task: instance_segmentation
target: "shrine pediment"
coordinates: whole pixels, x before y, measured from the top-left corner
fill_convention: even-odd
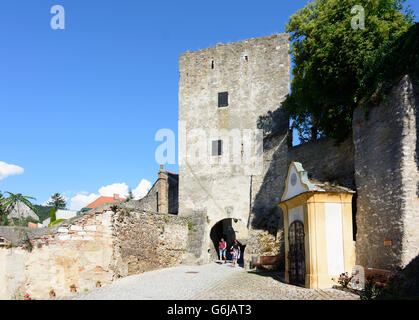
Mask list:
[[[281,201],[285,201],[306,192],[311,192],[315,191],[319,192],[340,193],[354,193],[354,191],[344,187],[332,184],[328,182],[322,182],[312,179],[308,179],[308,173],[304,169],[301,163],[297,162],[292,162],[289,167],[285,185],[285,190],[282,196]]]
[[[284,201],[292,198],[300,194],[313,190],[315,190],[315,186],[309,181],[307,173],[304,169],[301,163],[297,162],[292,162],[289,167],[288,173],[285,186],[285,190],[280,201]]]

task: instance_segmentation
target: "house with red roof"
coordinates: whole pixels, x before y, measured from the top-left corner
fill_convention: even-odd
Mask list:
[[[120,194],[114,194],[113,197],[101,196],[97,199],[85,207],[81,210],[83,212],[91,210],[96,208],[103,204],[106,204],[119,203],[125,200],[124,198],[120,198],[119,195]]]

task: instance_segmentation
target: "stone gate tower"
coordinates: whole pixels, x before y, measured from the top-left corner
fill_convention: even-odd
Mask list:
[[[195,52],[186,52],[180,56],[179,67],[180,76],[179,89],[179,216],[200,216],[204,226],[200,222],[199,236],[203,239],[196,249],[195,255],[203,263],[208,261],[212,244],[210,238],[211,229],[218,223],[227,219],[231,222],[227,229],[234,229],[237,239],[246,240],[253,195],[258,191],[252,183],[255,179],[254,175],[232,159],[236,156],[243,157],[245,132],[258,129],[262,117],[281,108],[281,103],[289,92],[290,64],[288,34],[277,34],[267,37],[250,39],[234,43],[222,44]],[[282,117],[282,126],[288,129],[288,118]],[[230,139],[237,134],[244,140]]]

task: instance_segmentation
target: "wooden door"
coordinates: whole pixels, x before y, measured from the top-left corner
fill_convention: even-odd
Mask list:
[[[289,232],[289,252],[288,256],[289,262],[289,275],[290,283],[295,284],[301,285],[305,285],[305,260],[304,237],[304,224],[300,221],[295,221],[290,225]]]

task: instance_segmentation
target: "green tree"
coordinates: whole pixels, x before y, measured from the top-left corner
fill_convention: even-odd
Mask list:
[[[66,207],[66,200],[63,196],[58,193],[56,193],[52,195],[50,200],[47,202],[47,206],[53,207],[56,210],[61,209],[65,209]]]
[[[322,135],[333,137],[338,141],[344,140],[351,131],[352,114],[358,102],[357,95],[361,80],[364,75],[366,61],[387,41],[395,39],[406,31],[413,22],[413,17],[409,7],[404,6],[405,0],[314,0],[291,16],[289,22],[286,26],[286,32],[290,33],[291,49],[294,65],[292,72],[291,93],[284,102],[284,109],[293,120],[293,127],[299,130],[300,137],[304,140],[315,140]],[[365,22],[364,27],[360,24],[360,28],[353,28],[352,21],[361,22],[356,17],[363,15],[361,11],[350,12],[358,4],[364,9]]]
[[[16,208],[18,215],[20,223],[20,225],[23,225],[23,220],[21,214],[19,210],[19,206],[17,206],[18,202],[20,202],[24,204],[28,207],[34,212],[36,211],[35,207],[33,205],[30,200],[36,200],[35,198],[28,196],[24,196],[21,194],[14,194],[10,192],[5,192],[10,196],[7,198],[3,198],[0,200],[0,204],[6,212],[7,213],[9,214],[13,208]]]
[[[8,220],[7,213],[5,209],[2,204],[3,195],[0,191],[0,226],[7,226],[8,224]]]

